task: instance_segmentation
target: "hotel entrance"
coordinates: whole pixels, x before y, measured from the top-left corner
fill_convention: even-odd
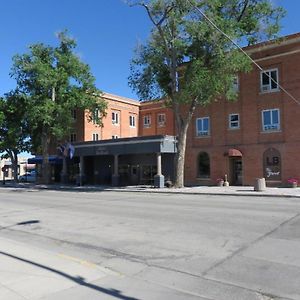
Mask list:
[[[243,168],[242,153],[237,149],[229,149],[227,153],[229,158],[229,167],[230,171],[229,176],[229,180],[231,185],[234,185],[238,186],[243,185]]]

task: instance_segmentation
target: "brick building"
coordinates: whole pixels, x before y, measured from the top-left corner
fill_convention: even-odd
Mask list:
[[[224,99],[207,106],[197,108],[188,131],[186,155],[185,185],[215,185],[219,178],[224,178],[226,174],[231,185],[253,185],[256,178],[265,177],[268,185],[284,185],[289,178],[300,178],[300,164],[297,160],[300,149],[300,105],[279,88],[277,82],[300,102],[300,32],[277,41],[272,41],[244,48],[263,69],[263,73],[255,65],[250,73],[237,75],[235,87],[238,91],[238,100],[232,103]],[[88,121],[83,112],[74,111],[75,126],[70,140],[76,147],[74,164],[86,170],[81,172],[88,175],[89,182],[97,184],[104,183],[112,183],[111,178],[115,175],[123,177],[124,184],[150,183],[159,168],[168,178],[173,179],[174,171],[173,160],[176,149],[170,145],[176,141],[169,136],[176,136],[173,111],[165,106],[163,101],[138,102],[130,99],[105,93],[102,98],[108,103],[107,114],[103,121],[103,128]],[[72,173],[81,171],[76,167]]]

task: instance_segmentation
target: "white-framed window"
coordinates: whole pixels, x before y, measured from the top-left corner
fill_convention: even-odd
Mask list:
[[[229,114],[229,129],[239,129],[240,127],[240,125],[239,114]]]
[[[93,133],[92,135],[93,141],[98,141],[99,139],[99,134],[97,133]]]
[[[118,125],[119,123],[119,118],[120,120],[119,116],[119,112],[115,111],[113,111],[112,114],[112,124]]]
[[[160,127],[164,127],[166,124],[166,115],[164,114],[158,114],[157,117],[158,126]]]
[[[129,123],[130,127],[135,127],[136,126],[135,123],[135,116],[134,115],[130,115],[129,118]]]
[[[75,120],[77,119],[77,110],[76,109],[72,109],[71,112],[72,119]]]
[[[209,136],[210,134],[210,118],[208,117],[204,117],[202,118],[197,118],[196,121],[196,135],[199,136]]]
[[[268,110],[263,110],[262,113],[262,123],[263,131],[279,131],[280,129],[280,110],[278,109],[270,109]]]
[[[77,138],[77,137],[76,133],[71,133],[70,136],[70,140],[71,144],[72,142],[76,142]]]
[[[276,91],[279,89],[278,84],[278,69],[269,69],[271,70],[267,70],[261,71],[260,75],[261,85],[261,92],[267,92]]]
[[[96,108],[93,112],[92,121],[93,119],[93,124],[97,124],[99,120],[99,109]]]
[[[233,89],[236,93],[239,92],[239,76],[237,75],[235,75],[233,81]]]
[[[150,127],[151,125],[151,116],[149,115],[145,115],[143,118],[143,123],[144,127]]]
[[[118,139],[118,135],[112,135],[112,139]]]

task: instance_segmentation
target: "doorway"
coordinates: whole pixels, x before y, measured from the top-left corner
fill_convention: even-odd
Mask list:
[[[240,157],[233,157],[235,158],[231,158],[231,184],[234,185],[239,186],[243,184],[243,169],[242,158]]]

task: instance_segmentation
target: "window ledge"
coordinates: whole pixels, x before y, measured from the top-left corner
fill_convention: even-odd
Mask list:
[[[261,131],[260,133],[263,134],[276,133],[280,133],[283,131],[281,130],[269,130],[265,131]]]
[[[262,95],[273,93],[276,93],[282,91],[278,88],[276,89],[274,89],[266,91],[262,91],[260,90],[259,94]]]
[[[229,131],[233,131],[240,130],[240,127],[237,127],[233,128],[228,128]]]
[[[197,138],[202,139],[206,139],[204,138],[208,139],[206,138],[211,138],[211,135],[204,135],[202,136],[196,136],[195,138],[199,139]]]

